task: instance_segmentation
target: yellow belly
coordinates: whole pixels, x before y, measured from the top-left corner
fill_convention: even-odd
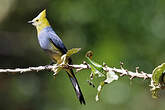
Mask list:
[[[53,61],[57,62],[57,64],[58,64],[62,63],[61,56],[63,55],[60,53],[54,52],[50,52],[49,50],[48,54]]]
[[[62,63],[61,56],[61,55],[54,54],[52,55],[51,56],[52,60],[57,62],[57,64],[58,64]]]

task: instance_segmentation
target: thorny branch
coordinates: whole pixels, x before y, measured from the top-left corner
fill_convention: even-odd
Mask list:
[[[157,67],[153,70],[152,74],[149,74],[142,71],[139,72],[139,67],[136,67],[136,68],[135,72],[129,71],[123,67],[123,63],[121,61],[120,66],[120,68],[110,67],[109,67],[104,63],[101,65],[97,63],[92,60],[93,53],[92,51],[88,51],[86,54],[86,57],[88,61],[88,63],[85,62],[85,60],[82,64],[76,65],[70,65],[67,63],[68,59],[71,55],[76,53],[81,50],[79,49],[81,48],[74,48],[70,50],[68,50],[68,52],[61,57],[62,63],[60,64],[49,65],[34,67],[23,68],[9,69],[0,69],[0,73],[21,73],[30,72],[37,71],[35,72],[47,70],[54,72],[54,76],[62,69],[75,69],[76,71],[76,73],[82,70],[90,70],[90,80],[88,80],[89,85],[95,86],[92,81],[94,77],[94,76],[99,77],[104,77],[104,78],[97,87],[97,91],[96,100],[97,102],[99,99],[100,94],[105,84],[109,84],[114,81],[117,80],[118,80],[119,76],[129,76],[131,81],[134,78],[141,78],[145,80],[146,79],[151,79],[151,84],[150,84],[152,96],[153,98],[157,98],[158,97],[158,93],[160,90],[161,89],[165,88],[165,63],[163,63]],[[118,75],[116,74],[117,72],[118,74]]]
[[[9,69],[0,69],[0,73],[22,73],[35,71],[37,72],[47,70],[51,70],[52,72],[54,68],[56,68],[61,67],[66,69],[70,68],[75,69],[78,73],[78,71],[86,69],[90,69],[90,67],[86,62],[85,64],[75,65],[49,65],[34,67],[23,68]],[[148,79],[146,78],[151,78],[152,76],[152,74],[144,73],[143,71],[139,72],[138,70],[139,68],[137,67],[135,72],[129,71],[128,70],[123,68],[123,63],[121,63],[120,69],[113,67],[114,68],[110,67],[109,67],[106,65],[102,68],[106,71],[114,71],[115,73],[119,73],[121,77],[122,76],[125,76],[123,75],[130,76],[130,79],[132,79],[136,77],[139,78]]]

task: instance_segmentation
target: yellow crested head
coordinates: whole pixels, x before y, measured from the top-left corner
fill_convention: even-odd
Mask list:
[[[44,9],[40,14],[31,21],[27,22],[29,23],[33,23],[31,24],[34,25],[36,28],[38,33],[44,28],[50,26],[50,25],[46,17],[46,9]]]
[[[38,18],[42,18],[41,19],[46,17],[46,9],[45,9],[38,15],[40,17]]]

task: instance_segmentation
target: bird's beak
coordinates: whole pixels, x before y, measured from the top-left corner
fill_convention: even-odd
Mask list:
[[[28,21],[29,24],[32,24],[34,22],[32,21]]]

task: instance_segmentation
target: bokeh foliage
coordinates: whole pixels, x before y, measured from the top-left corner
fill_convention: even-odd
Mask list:
[[[165,42],[165,0],[84,0],[0,0],[0,60],[1,68],[10,68],[35,66],[49,64],[50,60],[48,57],[40,48],[37,40],[35,28],[28,24],[27,21],[32,19],[41,11],[45,8],[47,9],[48,18],[56,32],[64,42],[68,49],[77,47],[83,48],[78,54],[73,56],[73,62],[79,64],[85,59],[84,55],[88,50],[92,50],[95,54],[94,58],[98,62],[102,63],[103,61],[110,66],[119,67],[119,62],[123,61],[127,69],[134,71],[136,66],[139,66],[141,70],[151,73],[154,68],[165,60],[164,42]],[[49,71],[46,72],[18,74],[0,74],[0,110],[70,110],[74,109],[87,110],[105,110],[109,109],[122,110],[156,110],[164,110],[165,106],[164,104],[165,98],[163,94],[159,100],[153,100],[150,95],[149,86],[149,81],[144,81],[141,79],[135,79],[131,82],[128,77],[123,77],[109,86],[106,86],[102,92],[101,102],[95,102],[96,89],[89,86],[86,81],[90,75],[89,71],[82,71],[76,75],[87,102],[87,106],[81,106],[76,98],[74,91],[64,71],[60,72],[55,80]]]

